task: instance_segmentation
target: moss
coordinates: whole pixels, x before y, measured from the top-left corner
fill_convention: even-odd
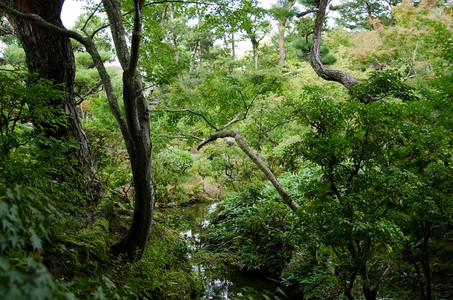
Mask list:
[[[53,264],[51,268],[53,275],[57,278],[61,278],[66,291],[74,293],[79,298],[90,298],[103,294],[106,298],[129,299],[133,298],[162,299],[193,299],[205,289],[201,277],[193,271],[191,259],[189,255],[190,251],[184,239],[174,230],[164,224],[164,216],[156,213],[154,222],[151,229],[149,243],[142,258],[139,262],[130,263],[117,258],[110,258],[108,253],[109,237],[114,238],[111,233],[121,231],[125,228],[119,228],[119,223],[127,223],[128,216],[119,216],[115,223],[110,224],[105,218],[101,218],[88,227],[81,229],[82,224],[75,219],[68,219],[61,222],[58,226],[65,224],[71,229],[71,233],[67,232],[62,234],[46,257]]]
[[[142,258],[139,262],[128,264],[117,262],[115,278],[117,285],[121,285],[120,280],[128,286],[134,286],[140,296],[149,295],[159,298],[166,299],[191,299],[196,295],[201,293],[204,289],[203,283],[200,277],[192,271],[192,266],[188,252],[190,251],[184,241],[177,232],[169,228],[156,220],[153,224],[151,231],[149,244]],[[126,277],[128,282],[123,281]]]
[[[50,268],[55,275],[69,277],[91,274],[96,274],[100,272],[100,267],[104,265],[109,261],[108,252],[108,247],[109,225],[108,221],[104,219],[99,219],[90,226],[82,229],[76,232],[68,233],[61,236],[59,242],[50,250],[47,258],[49,262],[58,262],[55,264],[51,264]]]

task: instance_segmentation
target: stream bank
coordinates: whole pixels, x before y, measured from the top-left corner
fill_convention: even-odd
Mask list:
[[[284,289],[277,280],[266,277],[258,273],[244,272],[231,268],[224,262],[219,266],[218,262],[214,265],[207,259],[193,265],[193,270],[200,275],[205,283],[206,287],[203,295],[199,298],[200,300],[215,299],[221,300],[236,299],[263,299],[264,295],[271,297],[268,299],[292,299],[285,294]],[[188,241],[190,249],[197,255],[197,252],[204,251],[204,242],[202,237],[207,225],[209,224],[208,217],[209,212],[214,209],[217,203],[198,203],[183,207],[165,209],[168,220]]]

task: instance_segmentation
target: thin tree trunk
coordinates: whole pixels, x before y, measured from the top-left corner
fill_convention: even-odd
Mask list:
[[[286,59],[286,49],[284,40],[285,36],[286,29],[287,17],[283,17],[280,21],[279,27],[278,28],[279,32],[278,39],[279,51],[280,55],[278,65],[281,67],[285,63]],[[289,10],[293,7],[296,1],[294,0],[288,0],[284,5],[285,8]]]
[[[234,31],[231,35],[231,43],[232,59],[233,61],[236,60],[236,56],[235,43],[235,36]]]
[[[281,68],[285,62],[286,58],[286,50],[285,46],[284,37],[286,29],[286,24],[287,18],[285,18],[281,20],[281,21],[278,28],[279,32],[278,38],[279,52],[280,56],[279,59],[278,64]]]
[[[136,71],[139,58],[139,49],[142,35],[142,13],[144,0],[134,0],[134,22],[131,41],[130,52],[127,46],[124,27],[122,22],[121,7],[121,2],[117,0],[103,0],[104,5],[111,25],[112,36],[115,43],[118,57],[123,69],[123,100],[128,134],[123,134],[127,147],[128,153],[130,158],[135,191],[133,220],[127,235],[118,243],[112,246],[112,252],[119,254],[123,254],[131,260],[137,260],[141,258],[146,247],[153,218],[154,196],[152,181],[152,146],[150,138],[150,119],[149,112],[142,88],[141,80]]]
[[[255,36],[252,35],[251,37],[251,41],[252,45],[253,53],[254,66],[255,70],[257,70],[259,69],[258,52],[259,43]]]
[[[171,27],[172,32],[171,33],[173,45],[173,47],[175,51],[175,55],[176,63],[179,64],[180,58],[180,53],[179,53],[177,37],[175,31],[174,23],[175,21],[174,13],[174,9],[172,5],[170,7],[170,18],[172,25],[172,29]],[[180,82],[183,81],[183,76],[181,72],[179,70],[178,73],[178,79]],[[166,8],[165,12],[167,10]]]

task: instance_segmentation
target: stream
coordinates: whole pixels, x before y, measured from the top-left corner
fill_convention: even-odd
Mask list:
[[[203,296],[199,299],[204,300],[217,299],[221,300],[234,299],[238,297],[245,296],[245,294],[272,294],[280,286],[277,281],[255,274],[248,273],[222,268],[222,270],[226,269],[226,271],[216,271],[210,266],[201,264],[192,266],[196,272],[200,273],[206,284],[206,289]],[[194,250],[198,249],[203,246],[203,242],[200,237],[201,233],[205,230],[209,222],[207,218],[209,211],[215,209],[216,203],[200,203],[185,207],[165,209],[170,212],[172,223],[181,228],[180,234],[188,239],[190,247]],[[279,295],[281,300],[286,298]]]

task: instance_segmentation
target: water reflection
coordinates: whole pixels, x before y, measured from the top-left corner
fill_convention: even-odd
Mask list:
[[[215,266],[199,264],[193,266],[193,270],[202,276],[205,282],[206,286],[205,292],[201,299],[204,300],[224,300],[233,299],[253,293],[256,295],[260,293],[272,294],[279,286],[278,282],[258,275],[231,270],[216,270]],[[195,251],[203,246],[202,236],[203,232],[209,224],[208,213],[214,210],[217,203],[202,203],[180,208],[167,209],[166,211],[170,213],[171,222],[179,230],[181,235],[188,239],[190,248]]]

